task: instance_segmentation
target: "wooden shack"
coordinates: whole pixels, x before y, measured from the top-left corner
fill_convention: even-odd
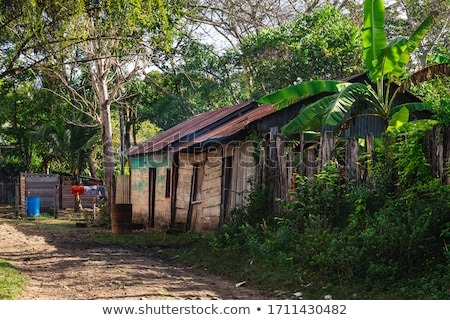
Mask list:
[[[258,107],[255,101],[211,111],[195,117],[142,144],[127,151],[131,161],[131,202],[133,206],[133,223],[144,224],[160,229],[171,228],[204,232],[215,230],[226,220],[231,209],[244,203],[251,179],[255,178],[258,165],[253,156],[254,147],[252,142],[246,142],[248,125],[260,118],[276,111],[272,106]]]
[[[40,200],[40,210],[44,212],[55,211],[59,206],[59,198],[58,194],[59,186],[59,175],[51,174],[22,173],[20,177],[20,210],[22,215],[26,215],[26,200],[30,197],[38,197]]]
[[[294,146],[297,142],[291,143],[279,135],[281,128],[295,117],[302,107],[321,97],[315,95],[278,111],[271,105],[260,106],[253,101],[208,112],[194,117],[127,151],[131,165],[131,202],[133,206],[133,222],[164,230],[170,228],[200,232],[209,232],[217,229],[229,219],[231,210],[246,203],[252,180],[256,184],[267,181],[272,211],[279,212],[284,202],[289,201],[289,191],[293,183],[294,167],[290,158]],[[343,137],[372,135],[379,136],[382,132],[382,124],[368,117],[362,117],[348,132],[344,132]],[[309,166],[311,176],[318,171],[323,160],[332,158],[334,152],[331,148],[319,148],[325,153],[319,157],[316,167]],[[318,140],[318,144],[334,146],[333,128],[321,128],[323,137]],[[416,97],[408,93],[398,95],[397,101],[419,101]],[[345,80],[353,82],[369,81],[364,73]]]

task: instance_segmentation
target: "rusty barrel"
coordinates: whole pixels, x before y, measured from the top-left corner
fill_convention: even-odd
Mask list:
[[[113,234],[118,234],[131,233],[132,229],[132,204],[113,204],[111,210],[111,228]]]

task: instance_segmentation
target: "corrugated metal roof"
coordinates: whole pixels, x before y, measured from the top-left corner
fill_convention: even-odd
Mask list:
[[[241,131],[245,128],[250,124],[262,118],[274,113],[278,110],[272,105],[263,105],[246,113],[237,118],[234,119],[221,126],[185,143],[180,145],[172,151],[180,151],[186,149],[195,145],[201,145],[211,141],[223,141],[233,136]]]
[[[197,115],[186,121],[173,127],[150,139],[131,148],[127,152],[128,155],[132,156],[145,153],[157,152],[169,147],[176,147],[177,144],[184,144],[230,121],[258,107],[258,105],[255,101],[251,101],[231,106],[225,107],[207,112]]]

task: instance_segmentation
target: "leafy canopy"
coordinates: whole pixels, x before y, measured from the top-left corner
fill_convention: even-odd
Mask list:
[[[280,109],[306,97],[323,93],[329,95],[301,109],[298,116],[285,126],[281,131],[285,134],[307,130],[315,130],[321,126],[342,124],[342,122],[356,101],[364,101],[370,112],[354,116],[378,116],[384,121],[386,130],[400,125],[411,111],[428,109],[423,103],[415,103],[398,109],[401,114],[395,116],[395,125],[389,127],[389,122],[392,116],[393,104],[399,89],[391,93],[391,84],[398,80],[405,74],[407,65],[413,52],[430,29],[434,22],[434,18],[431,13],[416,29],[409,38],[397,37],[388,43],[384,28],[384,19],[385,13],[383,0],[364,0],[364,26],[362,31],[363,51],[363,56],[368,75],[372,83],[360,84],[345,82],[333,83],[324,79],[322,84],[310,85],[303,83],[283,89],[263,97],[257,102],[276,104]]]

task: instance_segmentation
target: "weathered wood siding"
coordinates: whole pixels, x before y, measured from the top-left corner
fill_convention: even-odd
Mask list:
[[[200,165],[204,166],[201,188],[201,197],[198,204],[194,203],[192,220],[191,221],[191,230],[195,232],[206,232],[215,230],[219,227],[221,211],[222,189],[222,162],[221,149],[219,150],[214,148],[204,153],[206,160]]]
[[[179,229],[185,229],[187,225],[188,214],[191,201],[191,190],[193,171],[193,165],[189,163],[189,161],[181,156],[180,157],[178,173],[178,179],[176,192],[175,207],[175,218],[174,225]]]
[[[170,195],[168,198],[166,195],[166,183],[170,183],[170,177],[167,177],[167,167],[157,167],[155,186],[154,211],[154,227],[159,230],[165,230],[170,227],[171,217],[171,208]]]
[[[115,200],[116,204],[129,204],[131,203],[130,194],[131,196],[130,187],[131,177],[128,175],[119,175],[116,180],[116,191]]]
[[[176,197],[176,217],[175,224],[178,226],[184,226],[194,232],[205,232],[217,229],[220,221],[222,186],[221,188],[222,174],[222,165],[221,150],[214,149],[195,154],[191,153],[181,153],[179,160],[178,183]],[[194,191],[197,191],[197,196],[194,195]],[[198,174],[197,178],[193,174]]]
[[[229,219],[229,212],[234,208],[245,204],[247,192],[251,186],[250,181],[255,178],[255,174],[258,166],[255,162],[253,156],[254,148],[252,142],[235,142],[224,145],[219,145],[199,153],[181,153],[179,157],[178,184],[176,192],[176,204],[175,225],[182,226],[195,232],[209,232],[218,229],[221,223]],[[196,182],[202,190],[197,190],[198,198],[193,194],[196,190]],[[225,171],[230,173],[225,187]],[[202,177],[195,177],[196,172],[202,172]]]
[[[134,168],[131,172],[131,192],[132,214],[132,222],[138,224],[147,224],[149,215],[149,200],[148,191],[149,193],[148,168]]]
[[[71,180],[63,180],[60,187],[61,189],[61,198],[62,202],[60,207],[64,209],[75,209],[75,196],[71,193],[73,181]],[[88,195],[84,194],[80,195],[80,203],[83,208],[94,208],[94,205],[98,204],[99,200],[98,189],[97,191],[97,195]]]
[[[225,213],[228,218],[229,211],[236,207],[245,206],[248,193],[251,187],[251,182],[261,179],[256,175],[261,164],[255,162],[254,155],[254,147],[252,141],[245,141],[243,142],[237,142],[232,144],[228,144],[225,153],[225,157],[232,157],[231,178],[228,212]]]

